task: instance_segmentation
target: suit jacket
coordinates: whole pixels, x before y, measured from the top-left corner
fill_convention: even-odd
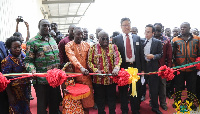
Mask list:
[[[7,57],[6,49],[4,44],[1,40],[0,43],[0,48],[2,52],[1,54],[0,52],[0,62],[6,57]]]
[[[147,63],[145,64],[149,64],[148,67],[149,68],[145,68],[145,72],[150,72],[157,71],[159,67],[159,60],[162,56],[163,54],[163,50],[161,41],[155,38],[152,38],[152,42],[150,51],[151,52],[149,53],[154,55],[154,58],[152,59]],[[142,40],[143,48],[144,46],[145,38],[143,39]]]
[[[4,42],[0,41],[0,51],[1,49],[2,53],[0,53],[0,64],[1,66],[1,62],[6,56],[7,58],[7,54]],[[1,72],[1,67],[0,70]]]
[[[135,58],[136,67],[138,70],[138,72],[144,71],[144,66],[145,64],[143,45],[142,45],[140,37],[136,35],[132,35],[133,42],[131,43],[133,43]],[[124,45],[123,37],[122,34],[119,35],[113,38],[112,42],[117,45],[119,51],[121,55],[122,61],[121,68],[124,68],[125,67],[126,59],[125,53],[126,51]]]

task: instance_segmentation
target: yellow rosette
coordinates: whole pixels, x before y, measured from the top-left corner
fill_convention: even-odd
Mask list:
[[[132,91],[131,95],[134,97],[135,95],[137,98],[136,84],[136,83],[140,78],[141,77],[137,75],[138,71],[138,69],[137,68],[129,67],[127,68],[129,69],[125,69],[130,75],[129,80],[129,84],[133,83],[132,84]]]

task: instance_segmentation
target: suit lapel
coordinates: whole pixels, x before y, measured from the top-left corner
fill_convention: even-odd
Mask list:
[[[120,53],[122,57],[122,61],[126,62],[125,48],[124,45],[123,35],[121,33],[119,37],[118,36],[119,41],[118,39],[119,43],[118,41],[119,46],[118,49],[121,50]]]
[[[132,34],[131,37],[132,35],[133,44],[134,54],[136,54],[136,40]]]
[[[121,42],[119,42],[121,46],[123,48],[124,56],[125,54],[125,50],[124,43],[123,36],[124,35],[120,34],[122,36],[119,37],[120,41]]]
[[[0,49],[1,49],[3,55],[2,56],[4,59],[7,55],[5,49],[2,45],[0,45]]]
[[[151,49],[150,47],[150,52],[151,54],[154,47],[154,43],[155,45],[154,41],[155,43],[154,38],[152,38]]]

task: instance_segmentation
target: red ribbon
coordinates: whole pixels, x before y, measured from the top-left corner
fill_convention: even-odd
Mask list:
[[[69,73],[66,75],[67,74],[63,71],[59,69],[51,69],[53,70],[48,70],[47,73],[37,73],[33,74],[29,73],[21,74],[17,74],[17,76],[21,76],[22,77],[12,78],[14,79],[9,79],[9,81],[5,76],[8,76],[9,76],[9,74],[5,74],[5,75],[4,77],[3,75],[0,71],[0,92],[4,91],[8,84],[13,80],[21,79],[26,78],[33,77],[37,76],[35,77],[46,77],[47,80],[50,85],[50,86],[55,87],[59,86],[60,85],[69,77],[73,77],[82,76],[82,74],[80,73]],[[10,74],[11,77],[12,76],[16,74]],[[94,74],[96,73],[92,73],[90,74]]]
[[[126,72],[124,68],[121,68],[121,69],[118,74],[118,76],[114,76],[113,79],[114,82],[118,84],[118,86],[124,86],[128,84],[130,75],[127,71]]]

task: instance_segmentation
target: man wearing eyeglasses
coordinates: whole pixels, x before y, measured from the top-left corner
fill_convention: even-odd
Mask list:
[[[121,61],[121,56],[116,45],[113,44],[109,44],[109,38],[108,33],[102,30],[98,34],[99,43],[95,44],[90,48],[88,56],[88,64],[91,71],[102,74],[112,74],[113,77],[114,76],[118,75],[118,71],[119,71],[122,60]],[[96,100],[95,102],[96,102],[98,109],[98,114],[106,114],[105,109],[105,105],[106,95],[107,97],[109,109],[109,114],[115,114],[116,104],[116,85],[111,77],[111,76],[105,76],[99,75],[97,76],[93,76],[94,90],[94,96]]]
[[[126,69],[129,67],[133,67],[138,69],[138,72],[144,72],[144,67],[143,69],[144,63],[144,54],[141,43],[140,37],[133,34],[132,35],[130,31],[131,29],[131,22],[129,18],[122,18],[121,21],[121,25],[122,33],[119,35],[113,38],[113,44],[115,44],[117,45],[122,58],[122,61],[121,68],[125,68]],[[141,91],[141,80],[138,80],[137,84],[136,82],[137,98],[136,96],[132,96],[130,97],[131,109],[133,114],[138,114],[139,112],[140,107]],[[129,109],[128,108],[128,85],[124,86],[120,86],[119,89],[121,105],[122,114],[128,114]]]

